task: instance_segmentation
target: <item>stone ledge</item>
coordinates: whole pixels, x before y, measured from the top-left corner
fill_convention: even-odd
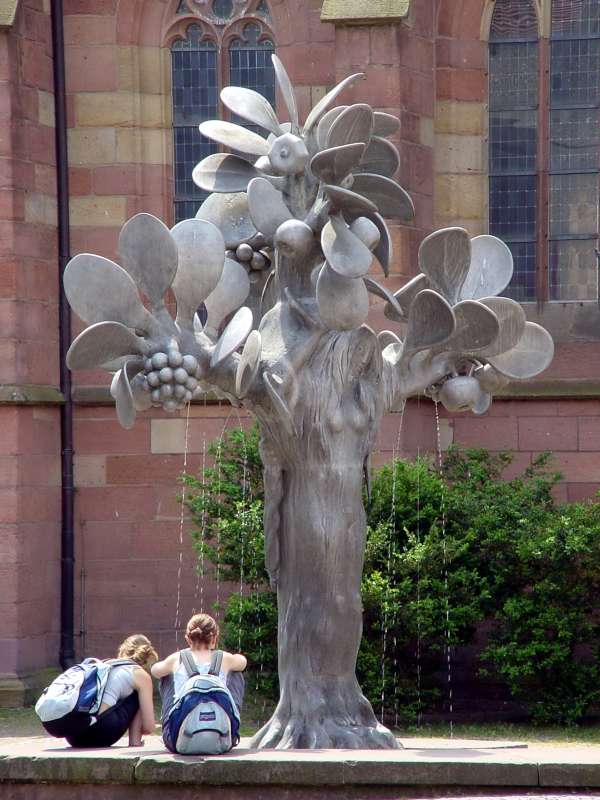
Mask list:
[[[0,384],[0,405],[60,405],[64,403],[64,397],[57,387],[46,385],[24,384]]]
[[[33,757],[16,755],[0,756],[0,783],[99,784],[105,783],[116,784],[133,784],[136,758],[132,757],[127,759],[96,753],[90,758],[84,750],[78,753],[48,757],[40,756]]]
[[[263,790],[265,797],[272,797],[271,791],[302,798],[304,789],[328,788],[325,792],[347,791],[348,796],[374,797],[385,788],[394,788],[398,797],[406,787],[534,787],[545,786],[577,788],[600,786],[600,746],[528,745],[470,740],[402,739],[406,749],[391,751],[252,751],[247,749],[248,739],[231,753],[218,757],[180,757],[165,752],[158,736],[150,736],[143,751],[129,748],[122,743],[109,750],[72,750],[57,740],[46,738],[4,740],[0,745],[0,788],[35,783],[61,785],[107,784],[144,787],[144,791],[156,786],[156,796],[180,786],[182,794],[198,786],[229,787],[223,791],[229,797],[254,797],[257,790]]]
[[[597,764],[586,764],[556,763],[554,764],[541,764],[539,768],[540,774],[539,786],[554,787],[567,787],[571,788],[584,787],[600,787],[600,766]]]
[[[424,760],[420,762],[403,759],[402,755],[388,756],[388,760],[372,759],[362,750],[359,758],[348,759],[348,753],[343,751],[335,758],[329,750],[324,758],[305,753],[289,754],[287,759],[268,760],[270,754],[264,753],[259,756],[249,753],[247,759],[231,757],[224,766],[222,759],[207,759],[199,761],[179,760],[167,755],[139,759],[135,769],[135,784],[255,785],[304,786],[428,786],[538,786],[538,767],[536,763],[494,763],[445,761],[441,763]]]
[[[225,768],[221,759],[178,760],[168,755],[142,758],[138,762],[135,769],[135,780],[136,784],[255,785],[271,784],[282,785],[309,785],[326,786],[343,785],[343,763],[326,763],[314,756],[303,757],[296,762],[278,760],[266,761],[262,758],[258,759],[227,758],[227,764]]]
[[[13,25],[18,5],[18,0],[0,0],[0,29],[5,29],[10,27]]]
[[[518,399],[523,400],[558,399],[593,399],[600,398],[600,379],[578,379],[558,378],[554,379],[530,380],[510,383],[494,395],[495,399],[502,400]],[[114,401],[107,386],[75,386],[72,391],[73,402],[78,405],[99,405],[114,406]],[[221,401],[210,391],[204,396],[194,399],[193,404],[217,404]],[[2,396],[0,392],[0,404],[2,404]]]
[[[114,400],[110,394],[109,386],[75,386],[72,390],[72,399],[75,404],[89,406],[114,406]],[[192,405],[217,404],[221,401],[211,392],[204,394],[192,400]]]
[[[388,23],[405,18],[409,14],[410,0],[324,0],[321,13],[321,21],[345,24]]]
[[[555,379],[541,379],[513,382],[495,394],[495,398],[502,399],[590,399],[600,398],[600,379],[583,379],[557,378]]]

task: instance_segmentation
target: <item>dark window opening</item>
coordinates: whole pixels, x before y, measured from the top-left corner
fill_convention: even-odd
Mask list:
[[[596,0],[553,0],[551,40],[538,39],[536,11],[533,2],[520,0],[496,0],[490,35],[489,56],[489,231],[505,240],[513,253],[516,270],[506,294],[522,302],[537,300],[576,301],[598,300],[598,262],[596,256],[599,229],[600,115],[600,3]]]
[[[221,88],[220,75],[228,76],[229,84],[250,88],[264,95],[275,106],[275,78],[270,55],[276,51],[272,40],[264,36],[258,24],[248,22],[241,34],[223,52],[214,40],[207,36],[201,24],[193,23],[188,26],[185,36],[174,41],[171,47],[172,63],[174,196],[175,222],[194,217],[207,194],[194,184],[191,173],[198,162],[219,150],[219,146],[202,136],[197,128],[202,121],[219,118],[220,112],[219,93]],[[213,0],[212,11],[219,18],[230,17],[234,11],[233,0]],[[231,115],[232,120],[267,136],[267,132]],[[227,59],[223,65],[221,58]]]
[[[489,232],[504,240],[513,254],[514,264],[513,280],[504,294],[521,302],[534,300],[536,292],[536,229],[538,134],[537,128],[539,52],[537,38],[537,16],[532,3],[521,0],[497,0],[492,21],[489,56],[490,63],[489,76],[489,169],[490,177],[489,200]]]

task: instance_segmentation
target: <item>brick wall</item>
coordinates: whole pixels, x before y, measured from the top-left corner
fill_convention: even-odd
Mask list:
[[[487,232],[487,214],[486,139],[487,123],[485,102],[487,97],[487,47],[481,36],[484,0],[461,0],[457,3],[442,2],[439,9],[436,48],[435,178],[436,192],[435,215],[436,227],[460,225],[474,235]]]
[[[146,632],[162,653],[175,646],[174,630],[176,619],[183,623],[197,609],[208,610],[219,595],[222,600],[232,587],[215,585],[207,561],[205,575],[200,576],[189,533],[192,524],[186,509],[180,501],[182,471],[197,475],[203,464],[212,464],[207,446],[229,428],[250,423],[246,412],[232,412],[227,405],[192,406],[189,416],[170,417],[150,412],[139,416],[132,431],[122,431],[111,407],[79,408],[75,429],[76,465],[76,510],[78,579],[77,618],[80,622],[79,648],[88,652],[109,652],[126,636],[136,630]]]
[[[173,4],[165,2],[125,3],[110,2],[102,3],[72,2],[66,1],[65,6],[66,80],[68,93],[72,252],[96,252],[114,258],[119,230],[126,219],[140,211],[153,213],[169,222],[172,216],[170,200],[171,164],[170,127],[171,123],[170,66],[168,49],[161,46],[163,16]]]
[[[600,489],[600,403],[595,400],[504,400],[498,397],[484,416],[476,417],[469,413],[452,415],[439,405],[441,447],[444,452],[451,444],[467,448],[485,448],[493,452],[506,450],[514,452],[513,464],[505,471],[505,477],[510,477],[526,468],[536,456],[548,451],[552,452],[551,468],[561,473],[563,478],[556,490],[556,498],[559,502],[584,500],[593,497]],[[435,454],[437,450],[437,433],[433,403],[423,398],[409,401],[402,421],[400,412],[386,415],[383,420],[377,448],[373,458],[373,466],[378,466],[390,459],[393,451],[400,452],[402,457],[413,458],[417,455]]]
[[[51,33],[48,1],[22,0],[13,27],[0,33],[0,358],[3,402],[0,406],[0,638],[0,703],[22,699],[28,678],[35,670],[57,662],[59,615],[60,470],[60,433],[58,408],[12,404],[11,393],[35,395],[37,387],[57,396],[58,358],[56,217]]]

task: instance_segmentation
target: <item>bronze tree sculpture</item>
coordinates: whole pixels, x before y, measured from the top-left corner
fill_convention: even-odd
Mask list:
[[[526,321],[520,304],[499,296],[512,278],[512,258],[507,246],[490,235],[470,239],[465,229],[449,228],[432,233],[420,246],[418,275],[393,296],[368,274],[375,257],[386,275],[393,254],[384,216],[410,221],[414,210],[408,194],[391,178],[400,164],[397,150],[384,138],[398,130],[398,120],[365,104],[333,106],[338,95],[362,76],[352,75],[323,97],[300,126],[292,85],[280,61],[274,56],[276,76],[292,122],[280,124],[267,100],[251,90],[227,86],[222,92],[223,103],[240,117],[268,132],[268,138],[230,122],[212,121],[200,125],[202,133],[235,153],[210,155],[194,168],[194,182],[211,193],[194,218],[169,228],[151,215],[139,214],[124,225],[119,240],[120,264],[85,253],[72,258],[65,275],[65,291],[75,312],[91,325],[73,341],[67,360],[71,369],[104,366],[115,373],[111,389],[122,426],[131,427],[137,410],[158,406],[174,412],[207,386],[251,411],[260,423],[265,490],[265,563],[278,592],[280,701],[272,718],[254,737],[254,746],[285,748],[387,748],[399,746],[391,733],[378,723],[356,680],[355,666],[362,625],[360,587],[366,528],[362,497],[363,477],[383,413],[417,392],[426,391],[452,410],[487,411],[494,391],[509,379],[529,378],[546,368],[554,355],[552,339],[542,327]],[[401,331],[376,334],[367,324],[369,292],[386,300],[386,314]],[[244,303],[257,283],[264,291],[253,313]],[[164,301],[169,287],[177,300],[177,316],[173,320]],[[204,303],[208,318],[203,326],[196,311]],[[141,302],[140,289],[152,311]]]

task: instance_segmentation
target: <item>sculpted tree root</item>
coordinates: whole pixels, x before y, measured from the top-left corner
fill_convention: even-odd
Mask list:
[[[332,680],[337,686],[328,685],[325,689],[316,689],[314,683],[297,683],[292,693],[284,690],[273,716],[253,737],[250,744],[251,749],[394,749],[402,747],[391,732],[377,721],[369,703],[361,693],[357,683],[355,679],[342,686]]]
[[[513,266],[510,249],[494,236],[471,237],[463,228],[448,228],[431,234],[421,243],[417,264],[402,264],[404,274],[418,268],[418,274],[393,295],[369,275],[374,259],[388,276],[393,244],[384,216],[406,224],[415,216],[411,198],[392,178],[399,166],[399,154],[387,138],[399,129],[399,119],[360,103],[333,107],[339,94],[364,76],[351,75],[322,98],[301,125],[291,84],[280,61],[274,56],[275,72],[291,121],[280,123],[267,99],[246,88],[226,87],[220,95],[229,110],[270,135],[268,139],[236,124],[218,121],[201,123],[202,133],[235,153],[214,152],[193,169],[193,181],[210,195],[193,218],[170,229],[150,214],[139,214],[126,223],[119,238],[120,264],[89,254],[76,255],[65,269],[65,292],[76,314],[90,325],[72,343],[67,359],[70,369],[103,367],[113,374],[111,389],[121,425],[132,427],[137,411],[158,408],[171,412],[184,408],[198,392],[209,391],[251,411],[259,421],[265,477],[265,564],[278,591],[280,701],[273,717],[252,741],[258,748],[397,748],[391,733],[379,725],[354,676],[362,633],[361,580],[367,527],[362,502],[363,470],[375,445],[382,415],[411,396],[424,392],[453,411],[487,412],[494,392],[511,380],[529,379],[548,367],[553,355],[553,340],[541,326],[527,322],[522,306],[500,294],[511,281]],[[385,302],[384,312],[396,329],[376,334],[367,324],[370,293]],[[165,295],[171,288],[177,303],[176,320],[167,311]]]

